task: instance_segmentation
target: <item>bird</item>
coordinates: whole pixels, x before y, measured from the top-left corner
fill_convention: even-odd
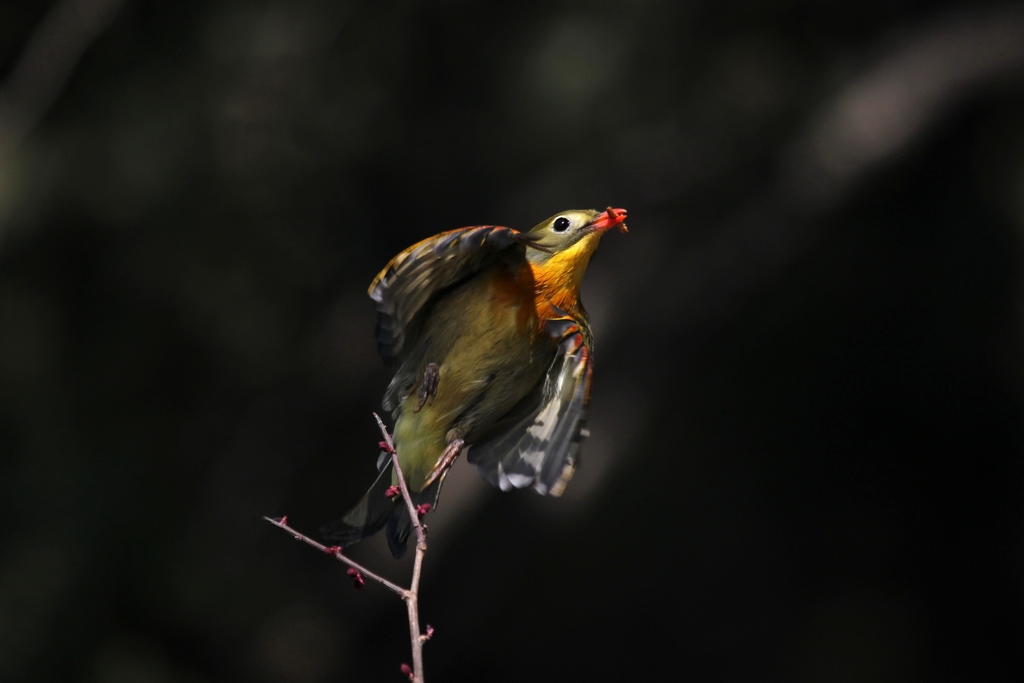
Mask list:
[[[388,364],[397,368],[382,401],[394,420],[393,445],[414,504],[436,506],[441,486],[452,463],[463,452],[484,479],[504,491],[529,487],[541,494],[560,496],[575,471],[583,438],[593,371],[593,337],[580,294],[581,279],[603,235],[616,226],[625,233],[626,209],[608,207],[604,210],[569,210],[553,215],[526,232],[496,225],[477,225],[446,231],[412,245],[394,257],[374,279],[367,292],[377,307],[377,349]],[[344,517],[321,528],[324,537],[345,547],[387,528],[388,545],[395,559],[403,557],[412,526],[407,506],[394,493],[397,480],[388,451],[377,458],[378,476],[365,495]]]

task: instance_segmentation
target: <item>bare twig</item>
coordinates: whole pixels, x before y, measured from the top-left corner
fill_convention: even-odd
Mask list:
[[[409,591],[375,573],[344,555],[340,546],[326,546],[305,535],[291,527],[287,523],[287,517],[275,518],[264,516],[265,520],[293,535],[295,539],[303,542],[321,551],[334,557],[372,580],[376,581],[404,599]]]
[[[424,683],[422,645],[433,636],[434,629],[428,624],[421,634],[418,611],[418,596],[423,560],[427,549],[426,538],[426,527],[420,519],[429,509],[428,505],[418,509],[414,504],[398,459],[392,438],[380,417],[373,413],[385,440],[380,444],[391,456],[398,482],[398,487],[409,512],[417,538],[415,558],[410,587],[406,589],[386,579],[344,555],[341,547],[323,545],[289,526],[286,517],[278,518],[264,517],[267,521],[292,534],[294,538],[336,558],[350,567],[348,571],[356,580],[357,587],[361,585],[364,576],[379,583],[401,597],[406,604],[409,622],[413,664],[411,668],[406,664],[401,664],[401,671],[415,683]]]
[[[418,610],[418,592],[423,560],[427,549],[425,528],[420,519],[420,515],[413,502],[391,437],[379,415],[373,413],[384,438],[384,444],[391,456],[394,469],[398,479],[401,493],[407,507],[417,538],[412,579],[410,591],[403,597],[407,606],[412,648],[413,668],[411,680],[415,682],[423,682],[422,646],[426,639],[420,633]]]

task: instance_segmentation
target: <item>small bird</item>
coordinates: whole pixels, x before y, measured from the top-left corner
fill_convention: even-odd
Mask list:
[[[435,504],[450,465],[464,451],[484,479],[504,490],[531,486],[541,494],[560,496],[576,467],[591,385],[593,340],[579,291],[584,272],[603,234],[617,225],[625,233],[626,210],[608,207],[605,211],[571,210],[554,215],[525,233],[502,226],[481,225],[443,232],[409,247],[391,260],[372,282],[368,291],[378,310],[377,338],[380,354],[397,369],[382,402],[395,421],[393,441],[414,504]],[[379,476],[359,503],[340,520],[321,528],[324,536],[345,546],[367,537],[387,526],[388,545],[396,558],[403,556],[412,525],[406,505],[398,497],[385,495],[398,482],[386,452],[378,460]]]

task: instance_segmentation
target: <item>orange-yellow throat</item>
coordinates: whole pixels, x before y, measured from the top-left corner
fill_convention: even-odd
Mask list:
[[[579,293],[581,282],[592,255],[601,239],[602,232],[591,232],[567,249],[558,252],[543,262],[529,264],[532,270],[536,295],[536,309],[542,325],[544,319],[551,317],[549,302],[574,317],[578,314]]]

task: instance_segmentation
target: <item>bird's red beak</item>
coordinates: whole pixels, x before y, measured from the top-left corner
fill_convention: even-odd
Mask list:
[[[603,232],[618,225],[620,229],[623,233],[628,231],[624,221],[626,219],[627,213],[625,209],[608,207],[596,220],[591,223],[589,227],[594,230],[599,232]]]

